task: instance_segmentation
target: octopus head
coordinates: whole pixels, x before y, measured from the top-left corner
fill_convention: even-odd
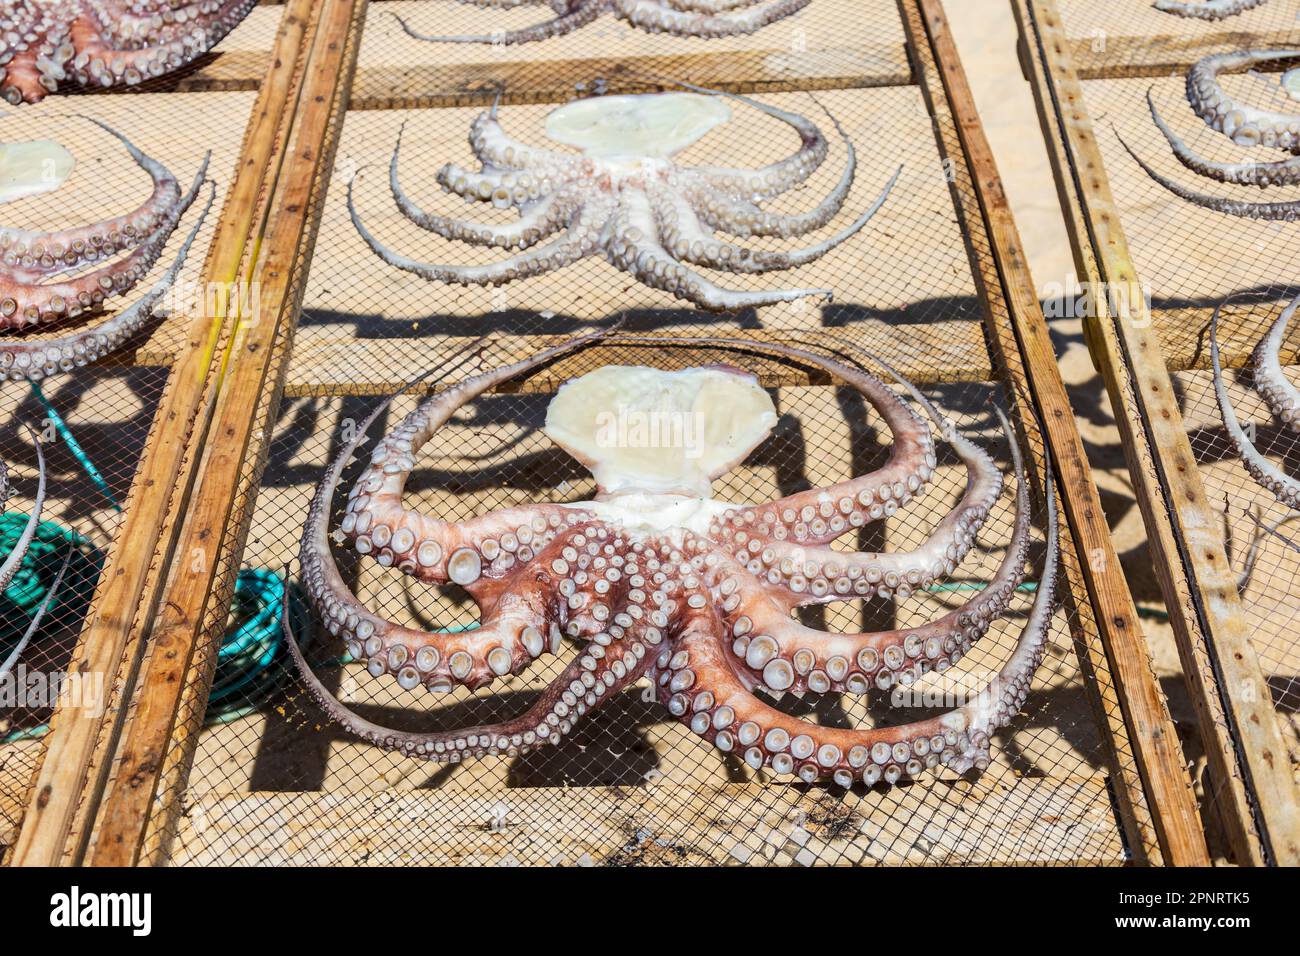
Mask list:
[[[66,181],[74,166],[74,158],[66,148],[52,140],[0,143],[0,204],[24,197],[50,192],[58,188]]]
[[[752,374],[725,365],[670,371],[638,366],[606,366],[564,384],[549,405],[544,430],[550,438],[590,469],[598,485],[597,501],[634,496],[710,499],[712,481],[740,463],[770,432],[778,417],[771,399]]]
[[[577,100],[553,110],[546,119],[545,132],[554,141],[580,149],[586,156],[612,163],[648,160],[665,160],[698,141],[713,129],[731,118],[729,106],[717,98],[693,93],[664,93],[608,96]]]

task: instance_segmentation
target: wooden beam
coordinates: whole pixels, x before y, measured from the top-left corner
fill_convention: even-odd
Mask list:
[[[107,682],[121,674],[129,683],[139,659],[128,660],[128,647],[138,645],[137,611],[161,579],[163,565],[153,560],[162,551],[193,476],[194,457],[186,452],[212,405],[218,348],[229,332],[224,309],[214,315],[196,315],[189,326],[186,347],[174,365],[126,504],[125,516],[105,565],[71,665],[79,672],[104,674]],[[56,708],[42,759],[36,770],[30,801],[10,862],[20,865],[56,865],[78,855],[86,834],[71,832],[79,806],[93,804],[104,781],[101,772],[92,776],[92,759],[97,749],[104,750],[119,729],[124,703],[118,709],[99,714],[75,707]],[[313,5],[312,0],[295,0],[285,11],[276,40],[273,65],[255,102],[235,175],[203,272],[206,284],[231,289],[236,282],[250,235],[255,231],[265,179],[276,152],[277,134]]]
[[[1062,499],[1067,520],[1081,551],[1083,574],[1093,606],[1151,808],[1165,862],[1174,865],[1207,865],[1210,861],[1191,783],[1185,770],[1177,735],[1155,675],[1150,653],[1109,530],[1020,241],[1000,177],[939,0],[918,0],[974,181],[1000,271],[1010,313],[1025,360],[1027,377],[1063,492]]]
[[[264,398],[270,363],[279,339],[296,321],[301,285],[317,223],[312,201],[319,177],[331,161],[356,50],[355,39],[367,0],[326,0],[318,5],[318,22],[304,69],[288,152],[271,194],[273,211],[249,285],[258,298],[256,317],[243,317],[233,337],[210,428],[174,552],[186,559],[172,562],[165,589],[149,627],[151,651],[141,677],[138,696],[115,758],[114,782],[103,798],[88,861],[95,866],[130,866],[138,861],[169,749],[185,679],[207,620],[206,613],[223,563],[220,558],[232,520],[236,522],[236,492],[245,468],[257,408]]]
[[[1098,315],[1092,343],[1112,400],[1156,566],[1208,754],[1215,792],[1238,862],[1300,864],[1300,803],[1266,682],[1253,647],[1213,508],[1207,499],[1122,227],[1054,0],[1017,0],[1041,118],[1050,143],[1065,152],[1055,167],[1063,194],[1079,202],[1078,242],[1085,242],[1114,301],[1116,315]],[[1105,308],[1106,296],[1092,299]]]

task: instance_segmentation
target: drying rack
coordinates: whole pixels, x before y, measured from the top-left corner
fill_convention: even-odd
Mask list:
[[[1109,19],[1134,37],[1159,25],[1160,35],[1151,45],[1089,45],[1096,4],[1017,0],[1023,65],[1034,90],[1073,244],[1078,274],[1100,311],[1085,322],[1089,346],[1110,394],[1206,752],[1207,785],[1237,860],[1294,864],[1300,860],[1300,816],[1296,785],[1299,644],[1294,639],[1298,553],[1285,535],[1256,534],[1255,517],[1270,527],[1286,516],[1246,474],[1226,437],[1214,395],[1209,361],[1209,327],[1214,308],[1231,295],[1239,296],[1223,312],[1219,333],[1226,376],[1239,414],[1262,429],[1261,449],[1286,461],[1286,435],[1275,436],[1263,403],[1252,406],[1248,376],[1233,380],[1261,334],[1289,298],[1295,239],[1292,226],[1247,221],[1197,208],[1174,197],[1148,178],[1123,148],[1124,142],[1160,172],[1196,190],[1260,201],[1260,191],[1199,181],[1176,163],[1147,110],[1148,89],[1160,113],[1195,149],[1208,152],[1225,145],[1187,109],[1182,81],[1190,65],[1209,53],[1295,43],[1299,29],[1296,3],[1273,2],[1216,25],[1180,20],[1135,6]],[[1226,76],[1225,83],[1258,82],[1246,76]]]
[[[246,314],[228,316],[199,431],[184,447],[184,510],[169,510],[153,562],[136,561],[141,582],[124,637],[143,657],[116,681],[111,723],[93,748],[95,774],[47,760],[31,792],[13,862],[160,863],[1054,863],[1058,864],[1201,863],[1209,860],[1191,784],[1107,530],[1005,199],[938,2],[875,2],[851,21],[862,37],[826,26],[826,0],[739,43],[705,44],[620,30],[539,55],[537,47],[468,48],[451,58],[435,45],[401,45],[391,15],[427,4],[325,0],[302,14],[301,61],[281,55],[280,119],[245,144],[276,142],[241,278],[256,295]],[[572,744],[556,752],[438,766],[373,749],[328,727],[294,679],[229,722],[206,724],[207,701],[240,567],[292,570],[308,502],[343,433],[396,385],[476,342],[472,360],[441,384],[534,352],[620,315],[639,336],[697,338],[686,351],[612,339],[546,366],[487,396],[430,446],[410,490],[421,509],[466,515],[541,496],[578,500],[591,481],[542,439],[537,418],[560,383],[602,364],[744,364],[774,393],[783,420],[776,433],[728,478],[720,494],[751,501],[859,473],[883,450],[850,391],[801,363],[721,349],[717,336],[861,344],[886,357],[1009,466],[991,407],[1006,407],[1030,466],[1041,565],[1044,453],[1050,448],[1063,509],[1061,607],[1025,713],[996,739],[994,765],[975,780],[942,773],[905,786],[847,789],[779,780],[724,759],[633,693],[594,713]],[[830,110],[860,147],[851,207],[871,201],[900,160],[905,168],[889,201],[862,233],[799,273],[799,283],[834,280],[835,305],[788,305],[712,316],[683,306],[597,261],[494,290],[443,288],[387,268],[370,254],[348,222],[343,196],[352,177],[368,224],[407,252],[432,258],[451,251],[403,227],[383,189],[383,168],[404,121],[403,173],[408,191],[430,198],[436,166],[464,158],[468,122],[496,99],[513,135],[536,138],[548,107],[581,93],[669,90],[678,80],[738,92],[820,119]],[[324,681],[365,712],[429,727],[516,711],[560,665],[446,699],[400,693],[308,627],[309,659]],[[434,589],[416,591],[336,552],[361,597],[411,621],[472,625],[464,598]],[[919,622],[957,599],[942,591],[881,609],[845,601],[818,623],[831,630]],[[781,154],[780,130],[737,103],[734,133],[755,166]],[[995,667],[1017,637],[1030,593],[967,660],[973,669]],[[825,721],[859,722],[879,715],[878,699],[787,702]],[[1010,524],[1005,496],[964,575],[988,575]],[[867,530],[859,546],[903,547],[925,536],[924,514]],[[942,501],[960,486],[954,457],[945,450],[934,496]],[[827,190],[845,161],[839,145],[809,188]],[[80,740],[56,719],[49,748]],[[428,4],[440,26],[456,6]]]

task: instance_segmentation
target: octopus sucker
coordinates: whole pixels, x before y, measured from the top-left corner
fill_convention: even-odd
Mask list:
[[[405,33],[413,39],[428,42],[468,43],[511,45],[540,41],[570,33],[590,23],[607,12],[649,33],[666,33],[682,37],[715,38],[751,34],[804,8],[811,0],[659,0],[525,0],[505,4],[497,0],[464,0],[486,9],[497,9],[536,6],[550,7],[556,15],[552,19],[523,28],[468,35],[431,35],[414,30],[404,18],[393,14]]]
[[[0,96],[13,105],[41,101],[47,94],[73,87],[92,89],[131,86],[182,68],[208,51],[234,28],[256,4],[258,0],[204,0],[192,3],[177,3],[173,0],[12,0],[0,14]]]
[[[496,285],[551,272],[596,254],[646,284],[714,312],[758,307],[810,297],[831,298],[830,288],[808,288],[744,291],[724,288],[689,266],[736,274],[752,274],[796,268],[814,262],[861,231],[886,202],[903,169],[899,166],[870,205],[837,233],[803,249],[783,252],[756,250],[716,238],[713,228],[740,236],[798,237],[827,224],[842,210],[856,173],[856,151],[839,124],[835,124],[846,145],[846,168],[835,188],[812,210],[799,214],[777,214],[762,209],[759,202],[784,194],[802,183],[824,162],[830,146],[819,128],[806,117],[740,96],[707,91],[602,97],[568,103],[549,113],[545,128],[553,140],[582,150],[574,154],[530,146],[509,138],[499,123],[496,104],[472,123],[469,142],[482,167],[476,173],[448,164],[437,173],[442,188],[466,199],[520,211],[519,219],[507,225],[493,225],[426,212],[402,188],[398,175],[401,132],[389,164],[389,185],[395,204],[407,220],[444,238],[520,251],[484,266],[421,262],[385,245],[365,225],[355,203],[355,177],[347,185],[347,205],[354,228],[374,253],[386,263],[430,281],[468,285]],[[758,169],[676,165],[671,157],[731,118],[723,98],[747,104],[792,127],[800,135],[801,147],[788,157]]]
[[[0,230],[0,328],[20,328],[53,323],[98,310],[109,297],[126,294],[150,272],[185,213],[191,208],[206,182],[210,186],[208,198],[172,262],[160,278],[142,296],[106,320],[80,330],[52,338],[0,339],[0,378],[35,380],[89,364],[122,346],[154,317],[157,307],[173,287],[215,199],[215,187],[206,177],[211,154],[206,154],[188,190],[182,195],[172,174],[111,127],[91,119],[123,143],[137,163],[151,176],[155,187],[149,198],[132,212],[94,224],[51,233],[8,229]],[[60,281],[39,281],[67,273]]]
[[[1223,20],[1263,5],[1267,0],[1155,0],[1153,7],[1157,10],[1182,17],[1213,21]]]
[[[1212,129],[1230,138],[1237,146],[1275,148],[1300,154],[1300,115],[1267,110],[1241,103],[1227,94],[1218,78],[1222,72],[1246,69],[1265,62],[1300,57],[1300,50],[1289,49],[1272,51],[1250,50],[1205,56],[1189,69],[1186,80],[1186,96],[1193,111]],[[1219,183],[1263,187],[1300,185],[1300,157],[1268,162],[1224,162],[1208,160],[1194,152],[1160,114],[1148,89],[1147,101],[1151,117],[1179,162],[1194,173]],[[1121,136],[1121,144],[1152,180],[1186,201],[1214,211],[1243,218],[1270,221],[1293,221],[1300,216],[1300,201],[1286,201],[1257,203],[1203,194],[1182,185],[1155,171],[1149,164],[1142,160]],[[1286,80],[1295,70],[1284,75],[1283,88],[1290,91]]]
[[[403,509],[399,497],[421,447],[464,403],[546,361],[605,339],[605,330],[559,344],[526,360],[472,376],[426,399],[379,442],[352,490],[337,541],[423,582],[459,582],[480,607],[480,627],[465,632],[429,632],[400,627],[371,612],[344,586],[329,548],[329,510],[343,468],[391,397],[379,405],[328,469],[311,504],[300,557],[308,597],[328,628],[373,675],[393,674],[404,689],[478,687],[558,651],[564,634],[580,644],[577,654],[522,715],[495,723],[428,734],[394,730],[365,719],[334,699],[307,665],[291,631],[284,634],[307,687],[330,719],[376,745],[441,762],[524,752],[561,741],[584,715],[642,678],[649,681],[666,710],[723,751],[734,752],[751,767],[849,786],[910,778],[941,765],[958,772],[988,766],[990,736],[1018,713],[1045,647],[1058,563],[1056,502],[1049,469],[1047,482],[1047,558],[1028,620],[1010,660],[975,700],[944,715],[896,727],[856,730],[827,729],[776,710],[753,695],[760,686],[777,691],[863,690],[948,667],[1006,611],[1025,569],[1030,529],[1028,489],[1019,448],[1010,446],[1017,483],[1014,527],[1006,554],[985,591],[926,626],[872,634],[832,634],[795,626],[787,616],[799,599],[785,583],[764,573],[787,529],[805,522],[832,537],[883,515],[877,505],[917,497],[936,465],[927,425],[885,383],[862,368],[798,348],[733,339],[705,340],[708,346],[784,357],[829,372],[859,390],[886,419],[903,449],[873,476],[764,504],[742,505],[713,500],[710,485],[757,446],[775,423],[774,407],[751,374],[727,365],[671,372],[650,368],[602,368],[564,384],[548,409],[545,433],[593,470],[598,489],[591,501],[512,508],[452,523]],[[671,446],[656,459],[600,434],[602,409],[704,418],[698,456]],[[961,454],[964,438],[911,384],[880,362],[923,407]],[[611,342],[701,348],[701,340],[620,336]],[[968,484],[1001,488],[999,475],[973,477]],[[835,551],[839,563],[859,556]]]
[[[1227,163],[1204,159],[1191,150],[1182,138],[1177,135],[1158,112],[1152,97],[1152,91],[1148,88],[1147,101],[1151,115],[1157,127],[1167,140],[1176,158],[1188,169],[1204,177],[1225,183],[1241,185],[1253,185],[1262,188],[1277,185],[1300,185],[1300,156],[1274,162],[1264,163],[1257,162]]]
[[[1224,384],[1217,336],[1218,318],[1224,303],[1219,303],[1213,315],[1210,328],[1211,359],[1215,394],[1227,434],[1250,476],[1280,503],[1291,509],[1300,509],[1300,481],[1285,473],[1261,454],[1240,424]],[[1270,328],[1253,353],[1257,388],[1271,410],[1287,427],[1295,429],[1300,410],[1300,393],[1287,380],[1281,370],[1279,352],[1286,327],[1300,303],[1299,297],[1290,303]]]

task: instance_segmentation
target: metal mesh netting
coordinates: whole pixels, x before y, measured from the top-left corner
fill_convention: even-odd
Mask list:
[[[1241,423],[1252,429],[1258,450],[1285,471],[1295,473],[1296,433],[1277,422],[1254,390],[1248,355],[1296,290],[1294,273],[1300,241],[1294,224],[1254,222],[1204,210],[1176,198],[1152,181],[1123,149],[1120,138],[1155,169],[1198,192],[1253,202],[1296,199],[1298,190],[1224,185],[1201,179],[1178,164],[1151,118],[1144,98],[1149,87],[1162,116],[1196,153],[1214,160],[1248,161],[1251,151],[1236,146],[1201,122],[1186,103],[1181,76],[1156,80],[1098,80],[1085,82],[1085,94],[1137,271],[1149,293],[1154,321],[1178,391],[1181,410],[1210,500],[1223,509],[1222,527],[1231,564],[1241,573],[1240,593],[1252,636],[1295,761],[1300,764],[1300,734],[1297,729],[1300,694],[1300,641],[1296,635],[1300,604],[1296,586],[1300,570],[1300,538],[1295,533],[1295,513],[1279,504],[1247,474],[1224,430],[1209,368],[1209,324],[1214,307],[1231,295],[1219,322],[1219,341],[1229,393]],[[1230,94],[1264,107],[1287,110],[1275,74],[1226,74],[1221,81]],[[1293,380],[1300,330],[1291,327],[1281,353],[1284,370]]]
[[[1300,41],[1300,2],[1296,0],[1269,0],[1254,8],[1218,21],[1179,16],[1156,9],[1153,4],[1123,0],[1057,0],[1061,23],[1070,42],[1070,54],[1081,79],[1130,75],[1156,75],[1210,53],[1227,52],[1252,46],[1271,47],[1293,46]]]
[[[563,336],[625,317],[629,331],[701,337],[691,349],[613,344],[577,353],[462,410],[423,450],[406,495],[406,506],[451,519],[533,501],[578,501],[595,490],[590,475],[540,433],[547,402],[561,382],[610,362],[676,368],[722,361],[756,371],[782,416],[773,434],[741,465],[715,483],[715,498],[757,502],[867,472],[884,460],[889,434],[856,394],[795,363],[719,348],[709,336],[830,342],[825,331],[877,352],[898,366],[1008,470],[1008,450],[992,415],[1022,374],[993,359],[970,254],[988,254],[983,239],[967,244],[951,192],[954,177],[973,210],[968,177],[936,148],[934,126],[954,142],[950,120],[930,117],[919,87],[765,95],[763,100],[827,123],[829,109],[859,146],[859,166],[852,194],[828,235],[869,202],[900,162],[905,169],[889,201],[864,231],[816,264],[759,278],[720,277],[735,287],[834,285],[836,304],[788,305],[716,316],[695,311],[594,259],[494,290],[440,286],[386,267],[360,241],[345,212],[345,185],[358,172],[357,201],[370,228],[405,254],[433,261],[490,261],[403,224],[386,194],[384,166],[404,120],[403,184],[425,206],[458,215],[467,208],[441,197],[432,175],[444,161],[469,162],[465,139],[475,109],[352,111],[344,121],[288,365],[272,371],[284,394],[267,394],[255,426],[267,436],[265,471],[235,506],[247,529],[222,560],[259,574],[293,573],[309,498],[348,433],[390,389],[490,334],[442,383],[525,356]],[[1120,863],[1131,857],[1116,817],[1108,776],[1131,759],[1106,677],[1089,684],[1078,660],[1104,660],[1090,610],[1067,593],[1023,716],[997,738],[991,769],[973,781],[939,773],[912,785],[848,790],[772,777],[706,745],[635,687],[592,711],[559,748],[448,765],[412,760],[359,742],[325,721],[279,656],[282,677],[218,722],[181,734],[194,757],[176,757],[161,802],[182,801],[175,831],[151,836],[173,863],[527,863],[995,862]],[[291,600],[290,611],[318,675],[350,706],[380,723],[420,730],[465,726],[519,714],[578,651],[575,644],[488,688],[439,696],[373,678]],[[947,585],[896,603],[841,601],[807,613],[805,623],[838,631],[917,624],[965,600],[996,565],[1010,529],[1012,503],[1004,493],[973,553]],[[334,549],[346,579],[368,606],[401,623],[444,630],[474,625],[474,607],[458,589],[421,586],[344,548]],[[726,162],[756,166],[790,153],[797,139],[777,122],[737,102],[731,120],[677,158],[683,163]],[[956,457],[942,445],[939,472],[926,501],[844,539],[838,547],[893,550],[918,544],[964,484]],[[928,714],[926,708],[894,708],[875,694],[786,697],[776,706],[823,724],[852,727]],[[926,678],[923,687],[989,676],[1017,640],[1043,555],[1039,530],[1024,592],[956,672]],[[178,724],[198,728],[213,658],[224,614],[202,644]],[[772,208],[806,208],[827,192],[843,169],[844,151],[837,143],[822,170]],[[514,137],[537,143],[548,107],[506,104],[501,119]],[[1018,402],[1008,409],[1027,431],[1034,466],[1041,468],[1037,430]],[[371,430],[376,437],[415,402],[403,396]],[[1006,311],[994,300],[992,310],[1008,339]]]
[[[57,190],[5,203],[0,220],[6,227],[46,231],[83,225],[129,211],[148,197],[152,182],[118,140],[86,118],[108,124],[169,169],[186,191],[208,150],[212,153],[207,175],[215,183],[215,199],[175,285],[158,312],[158,318],[121,351],[98,364],[44,380],[37,386],[7,380],[0,387],[0,455],[9,466],[15,491],[6,508],[7,520],[30,514],[36,487],[36,462],[32,439],[23,425],[35,427],[47,455],[48,487],[37,545],[0,605],[0,626],[7,642],[16,627],[20,636],[34,596],[51,583],[70,541],[79,552],[39,630],[5,679],[0,705],[0,856],[12,844],[28,800],[32,776],[42,756],[47,723],[61,686],[67,706],[101,709],[110,701],[115,674],[91,674],[69,679],[66,674],[103,567],[113,547],[135,473],[169,379],[169,365],[186,342],[185,325],[205,294],[199,276],[233,175],[255,94],[237,91],[176,93],[178,89],[235,86],[253,90],[255,82],[198,83],[195,78],[230,54],[259,49],[258,63],[246,62],[238,70],[262,72],[282,7],[258,8],[209,55],[179,74],[103,95],[52,95],[40,103],[8,108],[0,116],[0,139],[10,142],[52,139],[71,151],[76,165]],[[208,199],[206,185],[167,243],[154,267],[125,295],[109,299],[107,310],[28,332],[0,334],[19,341],[88,329],[143,295],[170,266]],[[0,646],[2,660],[14,645]]]

